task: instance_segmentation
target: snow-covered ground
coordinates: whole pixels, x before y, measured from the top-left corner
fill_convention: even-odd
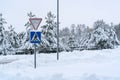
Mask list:
[[[34,55],[18,55],[0,56],[0,80],[120,80],[120,46],[119,48],[113,49],[102,50],[84,51],[65,52],[61,52],[60,55],[60,59],[58,62],[56,59],[56,55],[55,53],[51,54],[37,54],[37,67],[35,70],[33,64]]]

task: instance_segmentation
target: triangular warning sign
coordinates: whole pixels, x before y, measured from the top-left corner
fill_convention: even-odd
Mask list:
[[[29,20],[35,30],[37,30],[42,20],[42,18],[30,18]]]
[[[37,34],[35,33],[32,39],[32,41],[40,41],[40,40]]]

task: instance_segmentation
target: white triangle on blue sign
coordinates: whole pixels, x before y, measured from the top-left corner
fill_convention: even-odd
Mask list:
[[[34,31],[31,31],[30,34],[30,43],[40,43],[41,41],[41,32],[37,31],[38,32]]]
[[[40,41],[40,40],[37,34],[36,33],[35,31],[34,37],[33,35],[32,41]]]

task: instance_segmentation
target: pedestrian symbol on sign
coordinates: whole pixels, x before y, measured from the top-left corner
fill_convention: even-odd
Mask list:
[[[40,41],[40,40],[36,32],[35,33],[33,37],[32,41]]]
[[[33,32],[30,32],[30,42],[33,43],[40,43],[41,39],[41,32],[36,31],[38,32],[34,31],[31,31]]]

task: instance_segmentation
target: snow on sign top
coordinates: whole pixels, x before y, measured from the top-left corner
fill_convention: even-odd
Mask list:
[[[37,30],[42,20],[42,18],[30,18],[29,20],[35,30]]]

